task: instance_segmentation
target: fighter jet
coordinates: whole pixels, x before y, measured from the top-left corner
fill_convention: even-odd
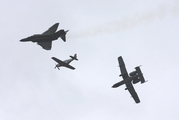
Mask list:
[[[57,69],[60,70],[59,67],[63,67],[61,66],[66,67],[73,70],[76,69],[72,66],[68,64],[74,60],[79,60],[77,58],[77,54],[73,55],[75,56],[70,56],[70,59],[69,59],[62,61],[54,57],[51,58],[59,64],[56,64],[55,68],[59,68]]]
[[[52,45],[52,41],[56,40],[60,37],[65,43],[66,41],[66,33],[70,30],[64,31],[64,29],[62,29],[56,32],[57,29],[59,25],[59,23],[55,23],[55,24],[48,29],[48,30],[41,34],[36,34],[26,38],[20,40],[21,42],[25,42],[29,41],[33,42],[37,42],[37,44],[41,46],[43,49],[47,50],[51,50]]]
[[[136,103],[140,103],[140,100],[132,84],[135,84],[139,82],[143,83],[146,82],[141,71],[140,66],[134,68],[136,69],[136,70],[132,72],[128,75],[128,73],[125,67],[124,61],[123,60],[121,56],[119,57],[118,58],[119,65],[121,73],[120,77],[121,75],[123,78],[123,80],[113,85],[112,88],[115,88],[120,86],[124,84],[126,85],[125,91],[126,90],[128,90],[131,95]]]

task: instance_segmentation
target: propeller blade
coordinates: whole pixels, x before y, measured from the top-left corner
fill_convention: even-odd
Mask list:
[[[57,64],[55,63],[54,62],[55,66],[54,69],[58,68],[57,67]]]

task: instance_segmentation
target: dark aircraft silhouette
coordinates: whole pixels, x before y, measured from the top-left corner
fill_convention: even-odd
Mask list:
[[[121,75],[123,79],[123,80],[113,85],[112,88],[115,88],[120,86],[124,84],[126,85],[125,91],[126,90],[128,90],[131,95],[135,101],[136,103],[140,103],[139,97],[138,97],[137,93],[136,93],[134,88],[132,84],[135,84],[139,82],[143,83],[146,82],[140,69],[140,66],[134,68],[136,69],[136,70],[128,74],[127,70],[126,70],[124,62],[121,56],[119,57],[118,58],[119,65],[121,73],[120,77]]]
[[[52,45],[52,41],[57,40],[60,36],[61,38],[65,43],[66,41],[66,33],[70,30],[65,31],[62,29],[56,32],[57,29],[59,25],[59,23],[55,23],[55,24],[48,29],[48,30],[41,34],[36,34],[26,38],[19,40],[22,42],[32,41],[33,42],[37,42],[37,44],[41,46],[43,49],[47,50],[51,50]]]
[[[54,57],[51,58],[58,63],[55,67],[56,69],[57,67],[59,71],[60,70],[59,67],[63,67],[61,66],[69,68],[73,70],[76,69],[72,66],[68,64],[74,60],[78,60],[77,57],[76,53],[74,56],[69,56],[72,58],[67,60],[62,61]]]

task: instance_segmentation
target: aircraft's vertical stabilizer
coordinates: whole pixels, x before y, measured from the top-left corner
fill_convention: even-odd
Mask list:
[[[69,56],[74,60],[79,60],[77,58],[77,54],[73,55],[75,56]]]
[[[59,23],[55,23],[55,24],[48,29],[48,30],[41,34],[45,35],[54,34],[56,31],[59,25]]]
[[[60,36],[63,41],[66,42],[66,34],[69,30],[65,31],[64,30],[64,34]]]
[[[143,72],[142,74],[140,67],[135,67],[135,68],[137,72],[140,76],[139,77],[142,84],[143,82],[144,84],[145,80],[143,76]]]

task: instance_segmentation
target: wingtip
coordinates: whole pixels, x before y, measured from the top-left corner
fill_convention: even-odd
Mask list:
[[[52,25],[58,27],[59,25],[59,23],[54,23],[56,24]]]
[[[113,85],[111,88],[115,88]]]
[[[52,49],[50,48],[42,48],[48,51],[50,51]]]
[[[54,23],[57,25],[61,24],[57,22],[58,23]]]
[[[121,56],[117,57],[119,58],[123,57]]]
[[[139,104],[140,102],[141,101],[137,101],[136,104]]]

